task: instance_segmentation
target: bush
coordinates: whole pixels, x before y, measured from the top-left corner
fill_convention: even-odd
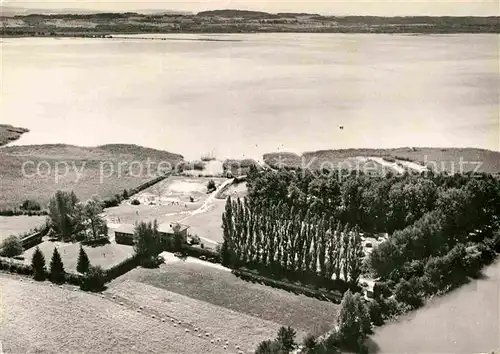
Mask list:
[[[139,200],[135,199],[133,199],[131,203],[131,204],[136,206],[141,204]]]
[[[199,236],[195,235],[193,235],[191,236],[191,240],[190,244],[192,245],[196,245],[200,244],[201,241]]]
[[[0,255],[6,257],[13,257],[18,256],[22,254],[24,250],[22,246],[21,242],[19,238],[15,236],[10,236],[4,240],[0,245]]]
[[[215,181],[211,179],[207,184],[207,190],[209,193],[215,190],[216,190],[216,186]]]
[[[22,204],[20,208],[23,210],[28,211],[39,211],[41,210],[41,206],[37,201],[31,200],[25,200]]]
[[[80,286],[81,289],[86,291],[99,292],[104,290],[106,281],[106,274],[100,266],[91,266],[85,276],[82,278]]]
[[[164,261],[163,257],[159,256],[154,256],[156,257],[148,257],[142,260],[141,261],[141,265],[142,267],[151,269],[158,268]]]

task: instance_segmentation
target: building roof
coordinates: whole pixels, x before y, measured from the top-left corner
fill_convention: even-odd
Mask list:
[[[183,231],[188,229],[189,227],[188,225],[172,222],[168,223],[167,221],[167,223],[163,223],[158,226],[159,233],[160,232],[170,234],[174,234],[174,231],[172,227],[174,224],[178,224],[180,227],[180,231]]]
[[[116,232],[128,234],[134,234],[135,226],[136,225],[128,224],[120,224],[114,231]]]

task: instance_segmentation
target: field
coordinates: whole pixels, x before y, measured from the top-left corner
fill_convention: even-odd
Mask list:
[[[14,235],[18,236],[27,232],[34,228],[42,226],[45,222],[47,216],[14,216],[8,217],[0,216],[0,242],[7,237],[11,235]]]
[[[424,354],[445,353],[489,353],[500,348],[500,262],[485,269],[483,278],[472,282],[446,295],[433,300],[423,308],[402,318],[397,322],[388,324],[376,330],[374,335],[370,339],[371,352],[383,354],[402,353],[420,353]]]
[[[85,200],[95,195],[105,198],[111,197],[125,189],[135,188],[141,184],[154,178],[159,170],[152,165],[150,175],[147,170],[147,160],[168,162],[174,165],[182,160],[182,156],[162,151],[140,147],[133,145],[108,145],[92,148],[63,145],[34,145],[32,146],[13,146],[0,149],[0,175],[2,182],[2,187],[0,191],[0,208],[12,208],[17,207],[26,199],[34,199],[42,205],[46,205],[53,194],[58,190],[73,190],[81,200]]]
[[[500,173],[500,152],[481,149],[469,148],[398,148],[396,149],[361,149],[329,150],[310,152],[306,152],[302,156],[290,153],[272,153],[264,155],[264,160],[271,165],[281,162],[285,165],[294,167],[307,166],[314,168],[318,168],[322,163],[326,166],[331,165],[354,169],[363,169],[364,163],[357,167],[356,158],[361,156],[366,157],[387,157],[390,159],[407,159],[423,165],[427,165],[440,172],[460,172],[460,161],[462,161],[462,172],[473,171],[478,165],[479,171],[495,174]]]
[[[211,344],[208,339],[198,338],[194,332],[187,333],[182,326],[175,326],[170,322],[161,322],[160,317],[154,318],[149,314],[137,312],[137,307],[123,306],[109,298],[104,298],[88,293],[73,291],[68,287],[62,289],[51,287],[46,283],[30,283],[26,280],[20,281],[8,275],[0,274],[0,284],[2,304],[0,309],[1,313],[0,337],[2,341],[2,348],[5,353],[84,353],[90,354],[115,353],[119,354],[128,353],[163,353],[196,354],[225,352],[221,344]]]
[[[236,312],[268,321],[291,326],[299,331],[303,335],[307,333],[322,334],[331,329],[335,324],[338,312],[338,305],[262,285],[241,280],[228,271],[200,261],[192,262],[180,260],[176,262],[169,262],[158,269],[148,269],[138,268],[115,280],[110,287],[111,292],[122,282],[131,281],[146,284],[155,288],[187,296],[216,306],[220,306]]]
[[[108,269],[117,264],[132,256],[134,252],[133,247],[114,243],[110,243],[99,247],[93,247],[83,246],[89,258],[90,264],[95,266],[98,265],[106,269]],[[60,254],[66,270],[76,272],[77,260],[78,258],[80,243],[69,243],[45,241],[38,245],[45,257],[47,265],[49,264],[54,249],[56,246]],[[36,246],[25,251],[23,255],[25,259],[25,263],[30,264]]]

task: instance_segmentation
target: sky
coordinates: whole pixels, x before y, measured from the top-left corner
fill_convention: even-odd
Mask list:
[[[424,15],[437,16],[498,16],[500,12],[500,0],[390,0],[304,0],[191,0],[186,1],[152,0],[145,1],[131,0],[109,0],[105,1],[75,0],[0,0],[2,4],[14,7],[41,9],[71,9],[109,11],[118,12],[144,10],[167,10],[197,12],[205,10],[224,9],[233,9],[256,10],[270,12],[301,12],[318,13],[328,15],[365,15],[388,16]]]

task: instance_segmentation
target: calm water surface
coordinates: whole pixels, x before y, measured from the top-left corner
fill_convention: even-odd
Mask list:
[[[498,150],[499,68],[498,36],[489,34],[429,36],[311,34],[246,34],[212,36],[168,35],[175,40],[11,38],[1,39],[1,121],[31,129],[17,144],[60,143],[95,145],[110,143],[134,143],[179,153],[193,159],[212,150],[220,156],[258,156],[264,152],[282,150],[299,152],[318,149],[362,147],[439,146],[470,146]],[[211,38],[237,41],[192,41],[197,38]]]

